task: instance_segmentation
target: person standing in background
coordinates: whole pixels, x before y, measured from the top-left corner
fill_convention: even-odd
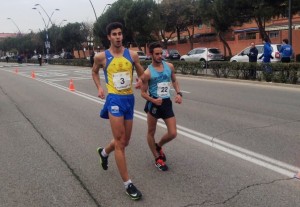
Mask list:
[[[42,55],[40,54],[38,54],[38,60],[40,67],[42,64]]]
[[[252,41],[251,46],[249,53],[247,55],[249,58],[249,62],[252,63],[257,63],[258,50],[257,49],[254,43]],[[250,78],[255,79],[256,77],[256,65],[253,64],[249,67],[251,67],[249,71],[249,74]]]
[[[258,58],[261,59],[263,58],[263,66],[266,76],[266,80],[267,82],[271,82],[272,78],[272,68],[270,64],[271,60],[273,58],[272,54],[273,50],[268,38],[264,38],[263,42],[264,44],[263,50],[264,48],[263,54]]]
[[[291,60],[292,54],[293,56],[293,51],[292,47],[289,43],[288,39],[283,39],[281,48],[279,52],[280,52],[281,58],[281,62],[284,63],[289,63]]]
[[[291,45],[289,43],[288,39],[283,39],[282,41],[282,45],[280,51],[279,50],[281,57],[281,62],[284,63],[289,63],[291,62],[291,58],[293,54],[293,50]],[[286,76],[288,79],[290,74],[288,69],[286,72]]]

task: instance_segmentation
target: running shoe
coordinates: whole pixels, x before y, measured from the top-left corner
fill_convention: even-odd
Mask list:
[[[159,170],[163,171],[167,171],[168,169],[168,167],[163,160],[162,157],[158,157],[158,159],[157,157],[155,161],[155,165]]]
[[[129,197],[133,200],[137,200],[141,199],[142,195],[140,191],[139,191],[131,182],[126,190],[126,194],[130,196]]]
[[[100,157],[100,163],[103,169],[106,170],[108,169],[108,156],[106,157],[102,156],[101,152],[102,152],[104,148],[100,147],[97,149],[97,151]]]
[[[159,147],[157,143],[156,144],[156,149],[159,155],[163,160],[165,162],[166,161],[166,157],[162,149],[162,147]]]

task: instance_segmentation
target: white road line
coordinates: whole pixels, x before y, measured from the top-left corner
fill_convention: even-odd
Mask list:
[[[92,79],[92,77],[67,77],[69,78],[64,78],[50,79],[52,78],[48,79],[43,79],[46,81],[54,82],[65,81],[69,81],[70,79],[75,80],[85,80]]]
[[[196,141],[234,156],[245,160],[268,169],[283,175],[290,177],[294,177],[296,173],[300,172],[300,168],[295,166],[290,165],[263,155],[254,152],[232,144],[225,142],[217,138],[212,137],[208,135],[195,131],[179,125],[177,125],[177,133]],[[57,88],[74,94],[97,103],[104,104],[106,100],[101,100],[97,97],[78,91],[71,92],[68,88],[52,82],[37,78],[34,80],[36,80]],[[146,121],[146,113],[135,110],[135,117],[140,119]],[[162,120],[158,120],[158,126],[163,128],[167,128]],[[31,75],[21,74],[20,75],[31,79]],[[13,73],[15,71],[7,71]],[[6,71],[6,70],[0,69]]]
[[[179,90],[183,93],[189,93],[187,94],[192,93],[187,91],[181,90]],[[173,88],[169,90],[175,91],[175,89]]]

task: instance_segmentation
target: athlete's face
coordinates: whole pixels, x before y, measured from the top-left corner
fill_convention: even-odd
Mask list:
[[[161,63],[163,58],[162,57],[163,51],[162,53],[162,48],[154,48],[152,55],[152,60],[157,63]]]
[[[112,46],[116,47],[117,48],[121,47],[122,45],[123,36],[122,32],[123,31],[119,28],[112,30],[110,34],[109,33],[108,38],[110,41]]]

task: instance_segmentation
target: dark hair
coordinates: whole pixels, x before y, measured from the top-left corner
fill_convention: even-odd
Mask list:
[[[154,42],[150,44],[149,45],[149,51],[152,55],[154,49],[157,48],[162,48],[162,45],[158,42]]]
[[[115,29],[116,29],[120,28],[123,32],[123,25],[119,22],[113,22],[109,24],[108,24],[106,28],[106,31],[107,35],[110,35],[111,31]]]
[[[286,44],[290,43],[289,42],[288,39],[283,39],[282,41]]]

